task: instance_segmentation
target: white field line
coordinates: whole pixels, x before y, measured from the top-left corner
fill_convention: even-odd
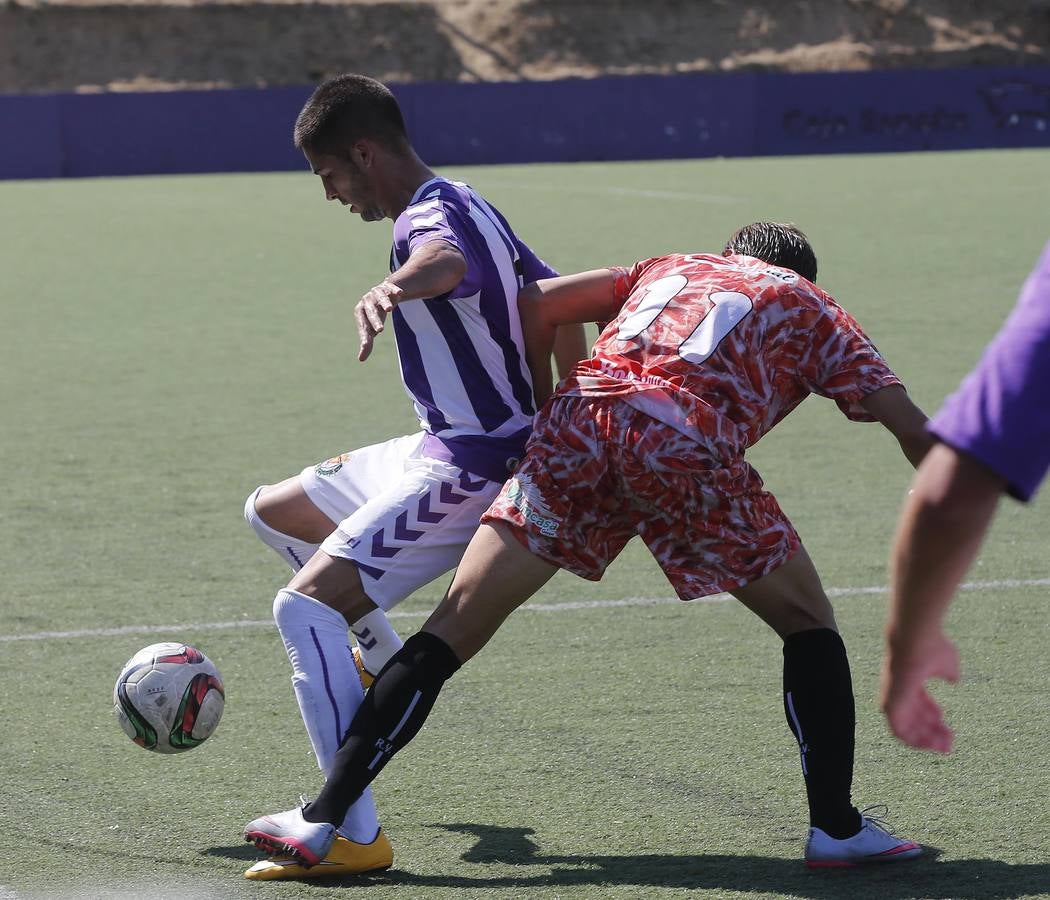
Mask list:
[[[115,627],[0,635],[0,643],[27,641],[38,641],[147,634],[176,634],[184,632],[273,627],[272,619],[249,619],[221,622],[209,622],[156,625],[134,625]],[[598,600],[527,604],[521,608],[525,612],[556,613],[569,611],[674,604],[682,602],[674,597],[634,597],[615,600]],[[962,584],[959,590],[974,591],[1050,586],[1050,577],[1024,580],[1005,580],[969,582]],[[825,593],[831,598],[871,595],[884,595],[889,591],[887,586],[847,588],[828,588]],[[390,619],[422,618],[429,615],[429,610],[409,611],[394,610],[387,614]],[[702,604],[725,602],[732,599],[728,593],[720,593],[689,602]]]

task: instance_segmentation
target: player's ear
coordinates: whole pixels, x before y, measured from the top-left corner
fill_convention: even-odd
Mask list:
[[[372,144],[366,140],[358,140],[350,147],[350,159],[358,169],[365,169],[370,168],[375,158],[375,150]]]

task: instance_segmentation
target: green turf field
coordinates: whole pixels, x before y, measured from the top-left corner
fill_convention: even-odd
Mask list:
[[[319,182],[305,174],[0,183],[0,323],[3,501],[0,505],[0,752],[2,756],[0,897],[311,897],[484,898],[696,897],[1009,898],[1050,895],[1050,677],[1046,664],[1050,584],[1050,495],[1026,507],[1007,503],[951,622],[963,654],[965,683],[942,694],[959,733],[957,753],[946,759],[905,751],[889,737],[874,706],[888,543],[910,470],[885,432],[845,421],[831,403],[813,398],[755,449],[752,459],[797,525],[835,600],[854,669],[859,721],[855,800],[888,803],[898,831],[929,846],[927,858],[876,871],[809,873],[800,861],[806,823],[797,748],[781,714],[779,640],[733,602],[679,603],[642,547],[632,545],[598,585],[561,575],[509,622],[490,647],[449,684],[419,739],[390,765],[375,787],[382,820],[395,846],[395,868],[382,877],[321,883],[248,884],[240,874],[257,856],[239,837],[248,818],[288,806],[320,784],[268,610],[287,573],[240,520],[245,495],[310,463],[414,428],[387,334],[367,364],[357,363],[352,303],[385,273],[390,224],[366,225],[323,199]],[[734,227],[757,218],[793,219],[809,233],[821,263],[820,282],[860,319],[921,405],[931,412],[979,357],[1050,233],[1046,151],[448,169],[489,195],[539,253],[565,272],[676,251],[718,250]],[[139,647],[165,638],[195,642],[218,663],[229,697],[220,730],[203,748],[169,759],[138,750],[111,716],[111,685],[122,663]],[[441,596],[442,582],[404,603],[394,624],[408,634]]]

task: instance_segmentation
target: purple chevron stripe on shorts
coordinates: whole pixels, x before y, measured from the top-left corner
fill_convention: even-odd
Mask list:
[[[362,573],[369,575],[373,580],[378,580],[385,574],[384,570],[368,565],[356,559],[352,561]]]
[[[422,523],[435,524],[441,521],[446,515],[446,513],[440,512],[431,512],[430,507],[430,494],[426,494],[420,499],[418,504],[416,517],[418,521]]]
[[[374,534],[371,545],[371,556],[374,558],[390,558],[394,556],[402,549],[398,547],[389,547],[384,544],[384,535],[385,529],[381,529]]]
[[[408,514],[407,510],[401,513],[396,519],[393,533],[395,539],[403,541],[414,541],[425,535],[424,531],[409,528],[407,524]]]
[[[458,504],[468,499],[465,495],[455,493],[453,488],[448,482],[442,482],[439,491],[439,497],[441,501],[445,503]]]

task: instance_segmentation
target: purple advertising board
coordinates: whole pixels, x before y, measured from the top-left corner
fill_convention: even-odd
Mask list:
[[[435,165],[901,151],[1050,146],[1050,67],[988,68],[797,74],[763,72],[620,77],[493,83],[422,83],[391,86],[402,104],[413,140],[424,159]],[[0,95],[0,178],[26,178],[296,169],[306,164],[291,143],[292,124],[311,87],[102,94]]]

